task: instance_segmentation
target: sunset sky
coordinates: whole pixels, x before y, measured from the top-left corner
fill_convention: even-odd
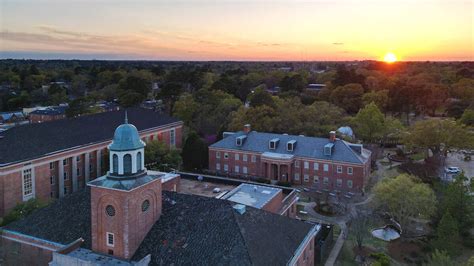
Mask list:
[[[386,53],[392,52],[401,60],[474,60],[474,8],[471,0],[317,0],[309,1],[287,0],[274,1],[262,0],[215,0],[148,0],[127,1],[115,0],[0,0],[0,58],[11,58],[114,59],[179,60],[347,60],[382,59]]]

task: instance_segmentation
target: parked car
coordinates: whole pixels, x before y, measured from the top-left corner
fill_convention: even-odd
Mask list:
[[[456,174],[461,172],[461,169],[458,167],[446,167],[445,171],[447,172],[445,173]]]

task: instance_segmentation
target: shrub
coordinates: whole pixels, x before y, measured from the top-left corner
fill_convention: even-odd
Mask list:
[[[374,259],[375,259],[375,262],[371,265],[378,266],[389,266],[390,264],[390,259],[386,254],[382,253],[373,253],[369,256]]]
[[[265,178],[257,178],[255,181],[259,183],[269,184],[271,183],[270,180],[269,180]]]
[[[37,209],[45,207],[48,203],[46,202],[41,201],[37,199],[31,199],[27,201],[16,205],[3,219],[1,226],[3,226],[27,216]]]
[[[276,183],[278,184],[276,185],[286,187],[291,187],[291,183],[289,182],[284,181],[280,181]]]

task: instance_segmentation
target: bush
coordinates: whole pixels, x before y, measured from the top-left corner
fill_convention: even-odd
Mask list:
[[[291,183],[289,182],[284,181],[280,181],[276,183],[278,184],[276,185],[286,187],[291,187]]]
[[[271,183],[270,180],[269,180],[265,178],[257,178],[255,181],[259,183],[269,184]]]
[[[37,209],[45,207],[48,203],[46,202],[41,201],[37,199],[31,199],[27,201],[16,205],[13,210],[12,210],[4,217],[2,222],[0,226],[4,226],[10,223],[20,219],[27,216]]]
[[[375,262],[371,265],[378,266],[389,266],[390,264],[390,259],[386,254],[382,253],[373,253],[369,256],[374,259],[375,259]]]

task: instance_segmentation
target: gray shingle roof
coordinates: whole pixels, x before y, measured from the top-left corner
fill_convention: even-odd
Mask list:
[[[334,143],[334,147],[331,156],[324,155],[324,146],[330,142],[328,138],[323,138],[302,136],[267,133],[253,131],[249,132],[242,146],[237,146],[235,140],[238,136],[245,135],[245,132],[239,131],[213,144],[209,147],[247,151],[249,151],[261,153],[268,152],[291,155],[302,157],[326,160],[330,160],[344,162],[359,164],[366,162],[367,158],[358,154],[348,145],[352,145],[345,141],[337,139]],[[276,149],[269,149],[269,141],[276,138],[280,139]],[[287,142],[291,140],[296,140],[297,142],[293,151],[287,151]]]
[[[124,111],[122,110],[83,116],[75,118],[58,120],[45,123],[40,123],[17,126],[1,133],[0,134],[0,165],[20,161],[37,158],[58,151],[103,141],[110,140],[116,128],[124,122]],[[139,131],[160,126],[180,121],[166,115],[157,113],[151,110],[140,108],[130,108],[128,111],[129,122],[135,125]]]
[[[234,203],[226,200],[163,191],[163,206],[161,218],[156,222],[135,253],[132,259],[136,261],[151,253],[151,265],[286,265],[305,238],[313,229],[315,225],[246,206],[246,212],[240,216],[233,208]],[[63,244],[68,244],[82,236],[85,241],[81,248],[91,249],[90,204],[90,190],[86,189],[67,196],[42,209],[36,211],[24,219],[11,223],[6,229]]]

